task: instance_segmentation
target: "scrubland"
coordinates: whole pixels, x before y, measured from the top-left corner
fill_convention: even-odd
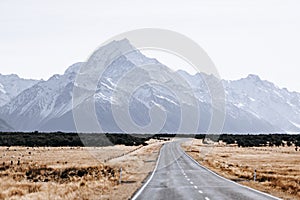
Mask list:
[[[139,187],[153,169],[158,155],[159,149],[163,143],[155,140],[150,140],[148,146],[129,146],[119,145],[104,147],[6,147],[0,147],[0,199],[129,199]],[[120,184],[120,170],[122,168],[122,181]]]

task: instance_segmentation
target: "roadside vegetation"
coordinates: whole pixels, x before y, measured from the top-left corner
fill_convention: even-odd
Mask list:
[[[300,200],[300,164],[299,160],[300,156],[299,146],[294,146],[298,143],[294,139],[298,137],[297,135],[281,135],[257,136],[253,138],[247,136],[243,138],[231,136],[229,138],[227,135],[217,142],[211,143],[211,139],[194,139],[193,141],[186,142],[183,146],[186,151],[190,155],[201,164],[222,176],[242,184],[273,195],[285,199],[291,199]],[[225,143],[227,138],[232,142]],[[236,142],[240,140],[241,142]]]
[[[0,146],[0,199],[79,199],[117,199],[129,199],[140,186],[147,176],[153,169],[161,146],[163,142],[156,140],[149,140],[146,145],[133,146],[117,145],[113,145],[101,147],[79,147],[69,146],[59,147],[37,146],[30,147],[24,146]],[[120,179],[120,169],[122,169],[122,179]]]
[[[221,141],[226,143],[227,145],[234,144],[238,145],[238,147],[264,147],[268,146],[271,147],[275,146],[277,147],[282,146],[286,146],[290,147],[291,146],[295,146],[297,150],[299,149],[300,145],[300,134],[267,134],[249,135],[251,134],[244,135],[236,134],[238,135],[232,134],[223,134],[218,137],[214,135],[208,135],[206,138],[211,140],[215,142],[219,142]]]
[[[6,132],[2,132],[0,135],[0,146],[18,146],[41,147],[45,146],[54,147],[67,146],[92,147],[96,147],[117,145],[136,146],[143,145],[147,145],[145,142],[151,139],[151,135],[123,134],[118,134],[108,133],[104,134],[88,133],[81,134],[73,133],[54,132],[50,133],[30,132],[11,132],[13,133]]]
[[[239,147],[262,147],[271,146],[269,147],[278,146],[294,146],[296,150],[300,150],[300,134],[223,134],[219,135],[213,134],[131,134],[109,133],[65,133],[61,132],[43,133],[35,131],[37,132],[0,132],[0,146],[30,146],[28,147],[41,146],[57,147],[64,146],[97,147],[104,146],[121,145],[132,146],[147,145],[146,141],[151,139],[168,140],[175,137],[182,138],[191,138],[200,139],[204,142],[208,141],[215,142],[223,142],[229,145],[236,145]]]
[[[158,134],[154,135],[148,134],[98,134],[92,133],[88,134],[66,133],[59,132],[49,133],[32,132],[28,133],[17,132],[11,133],[3,131],[0,135],[0,199],[18,199],[22,198],[49,199],[87,199],[99,196],[103,199],[119,199],[129,198],[137,188],[141,186],[142,182],[154,167],[160,147],[163,143],[175,137],[194,138],[192,143],[186,143],[186,151],[202,164],[208,167],[223,176],[243,184],[286,199],[300,199],[300,167],[299,163],[300,143],[300,134],[258,134],[254,135],[234,134],[211,135],[199,134]],[[203,157],[201,147],[214,145],[213,151]],[[123,170],[124,184],[119,184],[119,172],[121,166]],[[256,170],[256,179],[254,182],[254,170]]]

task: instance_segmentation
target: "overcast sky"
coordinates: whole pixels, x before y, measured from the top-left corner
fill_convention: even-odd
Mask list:
[[[55,74],[62,74],[69,65],[79,61],[85,61],[89,56],[100,44],[116,34],[139,28],[162,28],[176,31],[185,35],[197,42],[208,54],[214,62],[222,78],[227,79],[237,79],[245,77],[249,74],[257,74],[263,79],[269,80],[281,87],[286,87],[290,90],[300,91],[299,73],[300,69],[300,0],[212,0],[178,1],[172,0],[168,1],[156,0],[147,1],[83,0],[58,1],[52,0],[46,1],[34,0],[30,1],[0,0],[0,74],[7,74],[15,73],[24,78],[46,79]],[[181,66],[173,66],[174,69]]]

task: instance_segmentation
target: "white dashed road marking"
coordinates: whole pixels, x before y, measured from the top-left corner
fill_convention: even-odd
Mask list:
[[[197,191],[201,194],[203,193],[201,190]]]

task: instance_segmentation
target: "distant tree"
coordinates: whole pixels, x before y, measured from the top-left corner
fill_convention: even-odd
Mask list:
[[[244,146],[244,142],[242,140],[238,139],[237,141],[238,147],[243,147]]]
[[[278,140],[276,140],[274,144],[275,144],[275,146],[279,147],[282,143],[282,141]]]
[[[226,144],[234,144],[235,142],[235,140],[233,138],[229,137],[223,142],[226,142]]]
[[[273,142],[269,142],[269,147],[273,147],[274,146]]]

